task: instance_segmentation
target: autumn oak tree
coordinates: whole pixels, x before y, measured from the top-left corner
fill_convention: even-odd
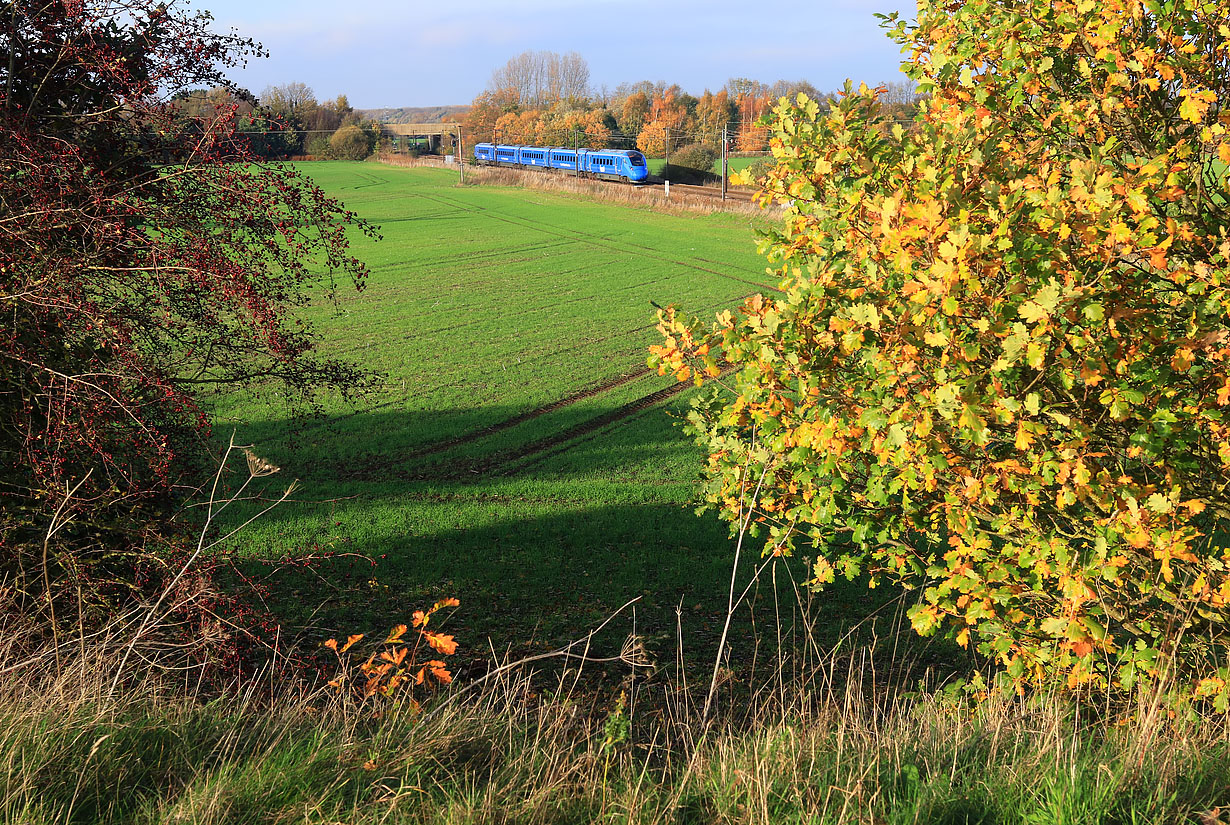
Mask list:
[[[905,70],[930,97],[910,130],[887,120],[874,90],[851,90],[827,111],[805,97],[781,101],[770,119],[775,163],[762,198],[786,204],[784,224],[762,242],[781,279],[781,295],[755,297],[710,325],[668,310],[650,362],[682,379],[721,383],[693,412],[690,426],[709,453],[704,494],[733,525],[751,514],[771,552],[816,552],[815,584],[861,574],[922,589],[909,617],[918,633],[946,632],[998,663],[1018,687],[1059,678],[1071,686],[1133,686],[1160,678],[1225,707],[1230,582],[1230,264],[1227,105],[1230,101],[1230,3],[1225,0],[969,0],[920,3],[917,23],[886,22],[910,57]]]
[[[346,226],[358,221],[291,167],[255,164],[235,105],[208,106],[198,117],[186,117],[175,98],[189,88],[229,87],[222,72],[260,49],[252,41],[211,32],[209,15],[157,0],[14,1],[0,15],[0,414],[0,578],[24,595],[32,612],[43,609],[47,584],[71,583],[77,596],[93,577],[124,573],[124,555],[166,529],[164,521],[186,492],[202,481],[200,458],[206,454],[209,423],[195,396],[201,388],[248,383],[292,399],[307,399],[318,386],[354,387],[363,377],[352,367],[313,355],[311,331],[295,315],[311,288],[323,298],[344,282],[362,283],[366,269],[347,252]]]

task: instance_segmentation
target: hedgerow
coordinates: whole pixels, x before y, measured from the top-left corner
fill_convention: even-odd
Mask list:
[[[1230,239],[1227,234],[1229,140],[1223,111],[1230,91],[1230,2],[1105,0],[973,0],[959,4],[920,3],[917,24],[885,20],[910,57],[905,69],[930,98],[911,130],[882,117],[875,89],[851,89],[827,111],[805,97],[781,101],[770,121],[775,166],[764,185],[763,201],[789,203],[783,227],[764,236],[763,249],[782,277],[780,297],[754,297],[710,326],[670,309],[660,315],[664,344],[653,348],[652,364],[698,383],[734,369],[691,413],[691,429],[708,453],[703,496],[736,526],[751,514],[774,554],[811,546],[816,586],[860,574],[922,590],[909,618],[922,635],[942,630],[996,662],[1018,688],[1059,678],[1071,686],[1132,686],[1177,674],[1189,693],[1225,707],[1230,555],[1223,527],[1230,505]]]

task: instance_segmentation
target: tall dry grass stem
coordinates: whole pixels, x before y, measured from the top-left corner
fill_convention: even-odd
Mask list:
[[[114,692],[121,679],[128,660],[147,629],[160,623],[168,614],[159,615],[159,610],[182,579],[205,551],[230,540],[251,524],[284,502],[296,488],[295,482],[290,483],[279,497],[251,517],[214,540],[209,541],[214,521],[223,511],[242,498],[249,485],[255,480],[281,472],[279,468],[254,454],[250,446],[236,445],[233,432],[214,475],[206,508],[206,517],[199,531],[196,546],[185,562],[165,586],[143,617],[137,629],[125,647],[109,691]],[[231,455],[237,450],[243,452],[249,473],[241,485],[225,499],[219,500],[218,491]]]
[[[57,533],[73,521],[75,517],[75,512],[64,517],[65,510],[75,498],[77,493],[94,472],[92,467],[71,489],[66,486],[65,495],[57,506],[49,523],[42,546],[42,567],[43,587],[48,609],[57,672],[61,671],[62,667],[61,661],[58,623],[55,613],[54,597],[50,576],[50,549],[51,541]]]

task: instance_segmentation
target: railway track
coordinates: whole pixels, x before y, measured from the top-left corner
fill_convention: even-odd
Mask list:
[[[722,200],[721,186],[708,186],[672,183],[670,192]],[[725,200],[729,201],[748,202],[752,200],[753,191],[747,189],[728,187]],[[660,183],[652,183],[645,186],[664,190],[664,185]]]
[[[723,201],[721,185],[702,185],[671,183],[671,198],[666,198],[664,182],[656,177],[646,182],[637,184],[584,177],[579,178],[567,173],[562,173],[557,170],[532,170],[506,166],[484,166],[466,162],[465,169],[497,169],[502,172],[529,179],[540,178],[583,182],[599,187],[608,186],[627,191],[637,191],[660,196],[667,200],[686,197]],[[755,189],[728,187],[724,202],[733,203],[751,203]],[[386,155],[386,159],[398,165],[419,166],[447,166],[442,161],[426,158],[418,158],[412,163],[399,163]]]

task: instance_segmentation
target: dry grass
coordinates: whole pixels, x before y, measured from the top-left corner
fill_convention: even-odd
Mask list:
[[[454,701],[438,697],[425,713],[407,701],[363,702],[265,672],[212,701],[194,695],[171,675],[133,669],[124,692],[108,692],[116,656],[98,649],[59,669],[36,667],[0,686],[0,823],[307,822],[386,823],[722,822],[731,823],[1065,822],[1216,822],[1212,809],[1230,804],[1230,728],[1225,717],[1151,716],[1127,710],[1103,717],[1057,696],[970,702],[954,693],[867,697],[868,673],[830,682],[827,690],[784,680],[779,689],[725,707],[707,724],[695,712],[700,699],[671,679],[627,680],[612,690],[576,693],[575,670],[549,677],[513,667]]]

